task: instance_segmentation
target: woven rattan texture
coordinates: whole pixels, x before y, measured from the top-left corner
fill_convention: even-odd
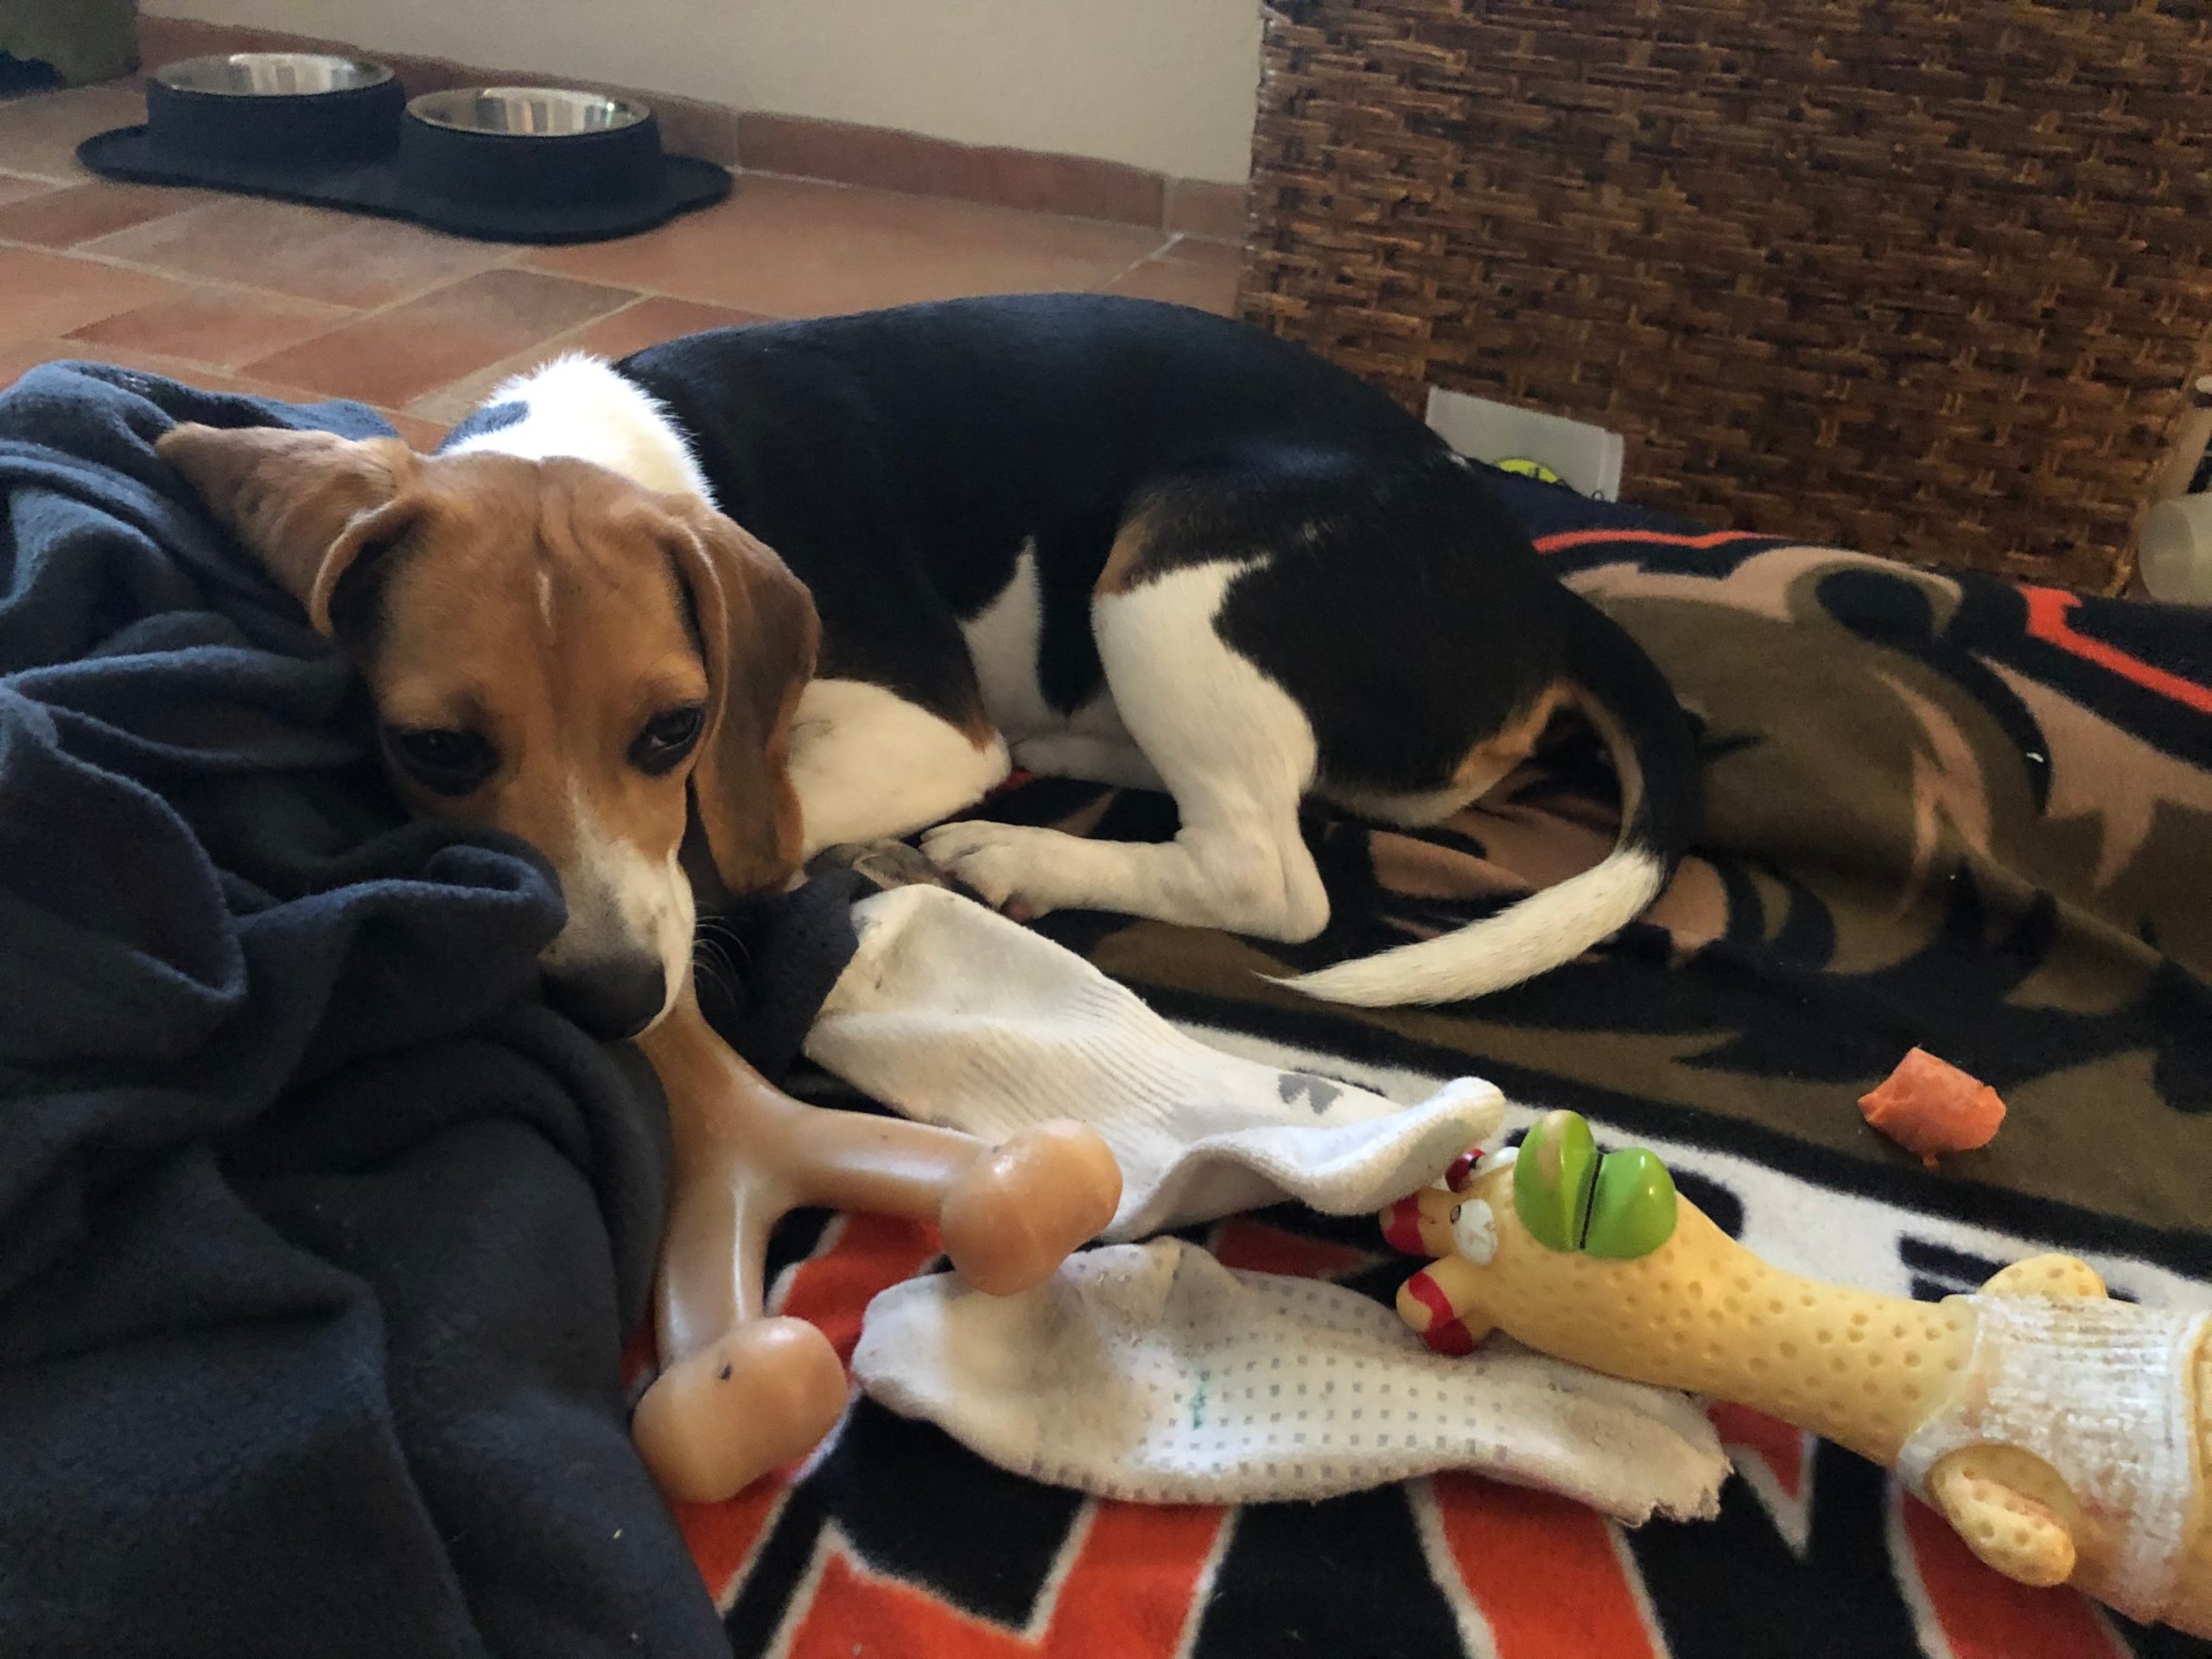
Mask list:
[[[1385,385],[1417,407],[1431,382],[1599,421],[1630,435],[1628,493],[1740,525],[1912,558],[2107,588],[2126,579],[2133,529],[2212,333],[2212,34],[2201,0],[2057,5],[2002,0],[1325,0],[1268,10],[1243,307],[1247,315]]]

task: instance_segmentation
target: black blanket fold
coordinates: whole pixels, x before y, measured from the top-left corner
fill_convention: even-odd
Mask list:
[[[308,426],[364,436],[385,429],[359,406],[297,409],[199,392],[120,370],[52,365],[0,397],[0,1655],[285,1656],[727,1654],[711,1605],[627,1438],[618,1357],[645,1302],[667,1173],[666,1120],[640,1063],[590,1041],[537,1003],[535,957],[563,915],[551,875],[527,849],[403,822],[371,764],[355,681],[289,602],[221,537],[150,448],[173,421]]]

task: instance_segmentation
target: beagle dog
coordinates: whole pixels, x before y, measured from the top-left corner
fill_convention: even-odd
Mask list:
[[[351,442],[324,434],[183,425],[163,435],[156,448],[366,677],[389,773],[416,812],[512,832],[537,846],[560,874],[569,916],[540,958],[550,1000],[603,1036],[637,1037],[665,1098],[674,1173],[653,1304],[659,1373],[638,1402],[631,1426],[641,1457],[671,1499],[719,1502],[820,1442],[845,1408],[849,1387],[830,1338],[804,1319],[769,1313],[766,1245],[777,1219],[802,1205],[866,1211],[931,1223],[952,1264],[979,1290],[1008,1295],[1039,1282],[1115,1214],[1122,1181],[1110,1149],[1088,1125],[1039,1123],[994,1143],[931,1124],[807,1106],[772,1087],[723,1043],[700,1010],[690,971],[695,893],[774,888],[796,871],[802,832],[787,753],[794,714],[815,670],[817,630],[807,591],[772,553],[695,493],[654,493],[588,461],[480,453],[418,456],[396,440]]]
[[[1663,677],[1620,627],[1558,582],[1471,467],[1388,396],[1289,343],[1189,308],[1090,295],[973,299],[698,334],[610,363],[569,357],[505,385],[433,455],[305,434],[180,429],[161,448],[363,664],[397,785],[416,810],[511,831],[539,847],[563,876],[570,916],[543,959],[553,997],[602,1034],[634,1035],[663,1019],[688,986],[695,893],[775,887],[820,849],[924,831],[928,856],[992,902],[1035,913],[1082,906],[1298,942],[1324,928],[1329,904],[1298,820],[1310,793],[1390,823],[1433,824],[1471,803],[1529,754],[1556,709],[1579,707],[1613,751],[1626,802],[1618,847],[1599,866],[1462,929],[1289,981],[1312,996],[1367,1005],[1445,1001],[1505,987],[1572,958],[1638,915],[1662,889],[1693,830],[1697,775],[1688,726]],[[1173,842],[1130,845],[951,817],[981,799],[1014,767],[1170,791],[1181,817]]]

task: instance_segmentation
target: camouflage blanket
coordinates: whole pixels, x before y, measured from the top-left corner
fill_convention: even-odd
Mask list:
[[[1784,1267],[1929,1298],[1970,1287],[2012,1257],[2056,1246],[2088,1256],[2121,1295],[2201,1306],[2212,1289],[2212,618],[1681,525],[1518,480],[1500,484],[1563,575],[1618,615],[1660,659],[1702,728],[1707,819],[1699,848],[1651,918],[1591,957],[1510,992],[1450,1008],[1371,1012],[1319,1007],[1261,981],[1446,928],[1596,860],[1611,840],[1616,789],[1595,742],[1570,733],[1478,810],[1433,834],[1385,832],[1322,814],[1308,825],[1336,906],[1326,935],[1297,949],[1094,914],[1051,917],[1043,925],[1212,1042],[1414,1097],[1440,1077],[1474,1071],[1529,1109],[1563,1104],[1663,1154],[1707,1211]],[[737,1652],[913,1659],[1503,1656],[2046,1656],[2206,1654],[2206,1645],[2126,1624],[2068,1592],[2029,1592],[1980,1567],[1942,1523],[1872,1465],[1749,1411],[1713,1408],[1739,1469],[1718,1523],[1622,1530],[1570,1503],[1469,1478],[1444,1478],[1318,1504],[1226,1510],[1097,1504],[995,1471],[938,1434],[861,1402],[828,1453],[739,1500],[683,1516]],[[1994,1084],[2011,1113],[1993,1146],[1929,1170],[1865,1128],[1854,1101],[1918,1044]],[[797,1229],[779,1295],[849,1345],[868,1295],[932,1260],[925,1232],[858,1218]],[[1273,1211],[1202,1234],[1233,1265],[1331,1276],[1385,1297],[1408,1271],[1368,1226]],[[1038,780],[992,803],[998,815],[1140,839],[1173,833],[1164,798]]]

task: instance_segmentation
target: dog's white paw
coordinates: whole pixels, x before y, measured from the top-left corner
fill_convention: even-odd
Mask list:
[[[998,908],[1029,918],[1054,908],[1052,896],[1044,889],[1043,873],[1050,861],[1053,843],[1067,839],[1059,831],[973,820],[944,824],[923,835],[921,847],[931,861]]]

